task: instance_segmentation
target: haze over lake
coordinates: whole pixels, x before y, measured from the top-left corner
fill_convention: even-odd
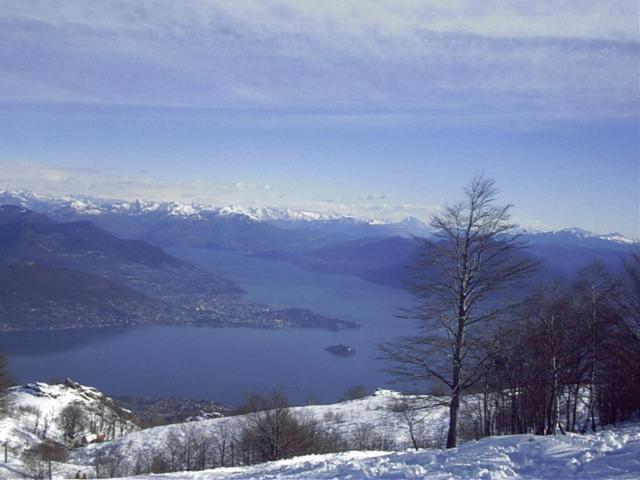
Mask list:
[[[388,376],[382,371],[383,363],[375,360],[377,355],[376,344],[412,332],[410,322],[395,317],[399,310],[411,301],[406,292],[365,282],[355,277],[312,273],[289,264],[247,257],[224,251],[179,248],[167,249],[169,253],[236,282],[247,291],[247,300],[271,304],[277,308],[297,307],[306,308],[325,315],[361,323],[363,328],[355,330],[331,331],[315,329],[293,329],[271,330],[238,328],[182,327],[171,326],[6,333],[3,337],[4,348],[8,351],[12,372],[21,383],[68,376],[114,395],[169,396],[207,398],[230,405],[240,404],[247,392],[280,389],[294,402],[302,403],[313,397],[324,402],[336,400],[352,385],[365,384],[369,389],[384,386]],[[335,357],[324,350],[328,345],[341,343],[354,347],[357,355],[347,358]]]

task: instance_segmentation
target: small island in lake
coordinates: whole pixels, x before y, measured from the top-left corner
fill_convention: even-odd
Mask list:
[[[351,356],[355,354],[355,349],[346,345],[340,344],[338,345],[332,345],[325,348],[326,351],[334,355],[343,357],[347,357]]]

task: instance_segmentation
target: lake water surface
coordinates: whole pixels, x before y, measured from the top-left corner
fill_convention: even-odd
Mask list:
[[[384,385],[388,377],[382,371],[384,364],[377,359],[377,344],[411,332],[411,325],[395,317],[400,308],[409,304],[410,298],[406,292],[365,282],[355,277],[312,273],[285,263],[246,257],[230,252],[182,248],[168,249],[169,253],[236,282],[247,291],[246,297],[252,301],[267,303],[279,308],[302,307],[329,316],[362,323],[361,329],[334,332],[317,329],[294,329],[270,330],[238,328],[182,327],[146,327],[44,332],[20,332],[4,334],[2,345],[9,355],[11,373],[22,383],[68,377],[115,395],[123,394],[207,398],[229,405],[239,404],[247,392],[280,389],[294,402],[301,403],[311,399],[327,402],[334,401],[353,385],[363,384],[371,390]],[[356,355],[348,358],[335,357],[324,350],[326,346],[340,343],[356,348]]]

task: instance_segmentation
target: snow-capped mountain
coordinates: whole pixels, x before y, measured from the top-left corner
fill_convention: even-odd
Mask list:
[[[339,220],[343,220],[365,222],[365,220],[348,217],[333,213],[324,213],[315,211],[278,208],[249,208],[233,206],[224,207],[219,210],[220,214],[233,215],[244,215],[256,221],[277,222],[326,222]]]
[[[600,246],[607,244],[613,244],[621,246],[630,246],[636,243],[634,240],[628,238],[617,232],[605,234],[598,234],[579,228],[574,227],[549,231],[525,231],[523,232],[529,241],[536,243],[550,243],[566,245],[570,245],[574,244]]]
[[[90,220],[119,237],[141,239],[163,246],[183,246],[207,248],[221,248],[253,252],[287,249],[308,249],[356,238],[384,236],[429,236],[429,227],[425,222],[412,218],[396,223],[387,223],[333,213],[294,209],[204,205],[196,203],[186,204],[175,202],[105,200],[86,197],[56,197],[21,191],[0,191],[0,204],[12,204],[43,213],[58,221]]]
[[[105,228],[114,228],[112,224],[114,217],[160,220],[217,221],[217,222],[239,220],[244,222],[268,224],[285,230],[302,230],[329,235],[339,235],[341,240],[371,236],[429,236],[432,231],[427,221],[414,217],[407,217],[398,222],[383,222],[371,219],[359,218],[332,212],[324,212],[284,208],[225,206],[208,205],[197,203],[182,203],[171,201],[163,201],[135,200],[131,201],[99,199],[85,196],[66,196],[58,197],[23,191],[0,190],[0,204],[12,204],[50,215],[60,220],[78,220],[85,219],[95,221]],[[536,242],[570,243],[574,242],[597,241],[610,242],[623,245],[630,245],[636,242],[619,233],[598,234],[578,228],[567,228],[559,230],[545,231],[522,228],[522,233]]]
[[[374,221],[341,215],[340,214],[297,209],[207,205],[198,203],[182,203],[171,201],[153,201],[138,199],[130,201],[98,199],[84,196],[66,196],[58,197],[17,190],[0,190],[0,203],[8,203],[34,210],[41,210],[45,213],[59,212],[63,211],[72,212],[78,215],[97,215],[111,213],[120,213],[132,215],[141,215],[151,213],[157,213],[174,216],[199,218],[204,215],[213,214],[225,216],[244,216],[252,220],[262,222],[326,222],[335,221],[376,224]]]
[[[624,236],[618,232],[614,232],[600,235],[586,230],[574,227],[565,229],[557,230],[550,232],[545,232],[556,235],[572,235],[582,240],[595,238],[603,240],[626,244],[632,244],[636,242]]]

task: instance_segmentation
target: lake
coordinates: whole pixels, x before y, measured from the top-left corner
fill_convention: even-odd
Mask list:
[[[352,386],[363,383],[369,390],[385,385],[388,378],[383,371],[384,364],[378,360],[377,344],[413,332],[409,321],[396,318],[399,309],[410,304],[410,296],[404,291],[365,282],[355,277],[312,273],[286,263],[247,257],[230,252],[211,250],[172,248],[169,253],[236,282],[247,291],[246,298],[256,302],[268,303],[278,308],[295,307],[307,308],[321,314],[361,323],[363,328],[335,332],[316,329],[293,329],[271,330],[239,328],[185,327],[171,326],[4,333],[2,346],[9,356],[11,373],[22,383],[69,377],[113,395],[120,394],[206,398],[230,405],[240,404],[247,392],[265,392],[277,387],[293,402],[300,403],[310,401],[333,402]],[[340,343],[355,347],[356,355],[346,358],[334,356],[324,350],[327,346]]]

